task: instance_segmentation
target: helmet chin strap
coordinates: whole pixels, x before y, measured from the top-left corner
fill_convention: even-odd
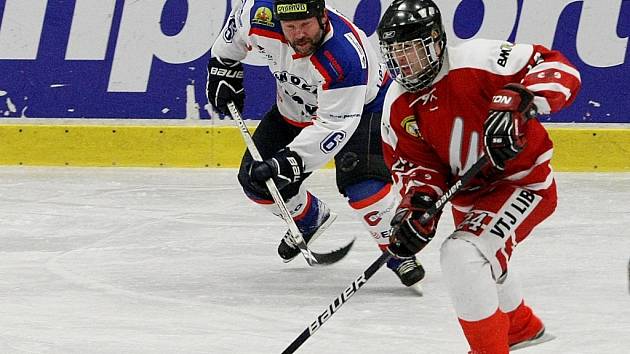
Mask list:
[[[319,41],[316,45],[316,48],[319,48],[323,42],[326,35],[326,30],[328,25],[329,27],[330,22],[327,16],[327,10],[324,10],[325,18],[326,16],[326,21],[324,21],[324,16],[317,16],[317,20],[321,30],[322,30],[322,35]]]

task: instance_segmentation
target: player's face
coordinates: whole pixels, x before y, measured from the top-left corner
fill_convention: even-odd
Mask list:
[[[281,21],[282,30],[287,40],[296,53],[302,55],[309,55],[314,53],[323,36],[323,31],[320,26],[318,19],[315,16],[310,18],[301,20]],[[324,22],[326,19],[324,16]]]
[[[404,76],[409,76],[423,72],[425,70],[431,66],[431,62],[426,48],[421,41],[412,41],[414,42],[396,43],[392,45],[391,54],[398,64]],[[439,56],[440,49],[437,44],[433,44],[436,52]]]
[[[404,76],[410,76],[414,74],[423,72],[425,69],[430,67],[430,61],[424,46],[421,41],[413,41],[415,42],[396,43],[392,45],[392,57],[396,60]]]

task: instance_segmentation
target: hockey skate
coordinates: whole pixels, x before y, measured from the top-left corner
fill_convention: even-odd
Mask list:
[[[398,277],[404,286],[417,288],[417,291],[421,293],[420,285],[419,282],[425,277],[425,271],[423,267],[415,257],[407,259],[402,259],[391,257],[387,263],[387,267],[393,271]]]
[[[511,351],[535,345],[549,341],[556,337],[546,332],[544,324],[523,301],[514,311],[508,313],[510,320],[510,331],[508,335],[508,340]]]
[[[536,345],[546,342],[550,341],[556,338],[555,336],[551,334],[546,332],[544,326],[537,334],[530,338],[510,345],[510,351],[514,351],[520,349]]]
[[[302,220],[296,221],[296,223],[307,245],[308,245],[323,233],[332,223],[337,218],[337,214],[333,213],[325,204],[318,200],[317,200],[316,204],[306,217]],[[290,230],[287,230],[278,247],[278,254],[283,260],[283,262],[287,263],[294,259],[300,252],[291,235]]]

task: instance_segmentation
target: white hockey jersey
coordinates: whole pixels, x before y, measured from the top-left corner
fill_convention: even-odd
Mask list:
[[[288,123],[304,128],[288,147],[300,155],[305,163],[305,172],[310,172],[323,166],[344,146],[358,126],[362,112],[381,112],[384,95],[389,79],[377,53],[370,44],[365,33],[334,9],[327,7],[329,22],[325,29],[325,36],[322,44],[314,54],[307,56],[297,55],[284,37],[279,21],[273,17],[273,0],[244,0],[234,6],[229,18],[212,48],[212,56],[242,61],[250,51],[257,51],[265,57],[269,68],[276,80],[277,104],[279,111]]]

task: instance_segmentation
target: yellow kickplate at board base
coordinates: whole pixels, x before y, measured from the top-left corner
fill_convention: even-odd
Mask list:
[[[153,166],[180,167],[237,167],[244,150],[239,131],[231,127],[208,127],[168,126],[162,127],[150,126],[96,126],[0,125],[0,164],[8,165],[57,166],[120,166],[149,167]]]
[[[547,128],[554,143],[554,154],[552,162],[555,171],[592,172],[630,172],[630,128]]]
[[[238,129],[232,126],[150,126],[52,125],[15,124],[0,126],[0,165],[61,166],[190,167],[226,167],[235,168],[239,166],[245,147]],[[553,167],[555,171],[630,172],[630,128],[612,128],[552,127],[547,128],[554,143]],[[331,161],[326,167],[335,167]],[[256,127],[251,127],[252,133]]]

